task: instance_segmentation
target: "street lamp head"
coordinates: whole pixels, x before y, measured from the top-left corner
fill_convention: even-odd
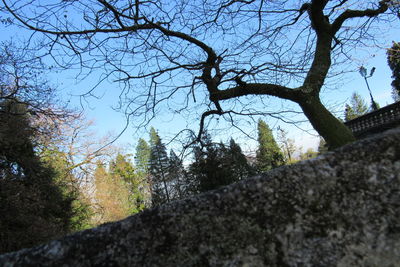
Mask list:
[[[367,74],[367,71],[365,67],[363,66],[362,65],[359,69],[359,71],[362,77],[366,78]]]
[[[369,77],[372,77],[376,69],[377,68],[373,67],[370,72],[370,73]]]

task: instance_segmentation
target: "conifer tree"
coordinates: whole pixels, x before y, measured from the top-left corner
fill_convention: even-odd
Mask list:
[[[259,119],[258,124],[258,144],[259,144],[256,156],[257,162],[257,166],[258,170],[262,172],[267,171],[285,164],[284,157],[278,145],[275,140],[272,132],[269,127],[263,120]]]
[[[222,143],[216,144],[212,143],[210,135],[206,133],[203,137],[201,144],[197,144],[193,149],[194,155],[194,162],[189,167],[189,172],[192,179],[192,184],[195,188],[194,192],[197,193],[212,190],[235,182],[246,178],[253,173],[253,172],[241,150],[240,146],[235,143],[232,138],[229,146],[226,146]]]
[[[207,133],[205,133],[202,138],[202,142],[196,145],[193,150],[194,154],[194,162],[190,165],[189,169],[194,181],[193,186],[195,186],[194,192],[197,193],[204,192],[218,188],[221,186],[229,184],[233,181],[228,168],[225,166],[223,161],[221,145],[212,143],[211,136]]]
[[[187,190],[187,182],[189,182],[185,179],[187,178],[186,172],[181,159],[177,156],[175,152],[171,149],[170,151],[169,160],[169,169],[170,179],[172,183],[172,189],[173,189],[171,198],[174,199],[180,199],[187,195],[188,195]]]
[[[351,97],[350,104],[346,104],[345,115],[345,121],[348,121],[354,119],[367,113],[368,111],[368,107],[367,105],[360,95],[355,92],[354,92]]]
[[[155,206],[162,204],[171,200],[170,196],[169,179],[169,161],[165,146],[162,141],[156,130],[152,127],[150,130],[150,146],[151,150],[150,159],[149,170],[151,183],[152,205]]]
[[[72,204],[74,196],[63,191],[57,183],[55,171],[44,164],[35,152],[36,148],[32,140],[35,134],[30,124],[29,112],[26,105],[15,99],[0,100],[0,219],[0,253],[6,252],[36,245],[67,234],[71,229],[71,218],[73,214]]]
[[[245,179],[254,174],[255,174],[255,170],[251,167],[242,151],[241,147],[235,142],[233,138],[231,138],[230,141],[229,146],[226,152],[225,158],[224,159],[230,167],[233,176],[235,181]]]
[[[400,100],[400,43],[398,42],[393,42],[393,44],[391,48],[387,50],[388,64],[392,71],[392,76],[393,80],[391,84],[393,89],[392,94],[393,98],[396,102]]]
[[[144,139],[140,138],[136,147],[135,162],[136,170],[139,174],[143,174],[147,175],[149,170],[150,159],[151,151],[150,147],[146,141]]]
[[[141,179],[142,183],[144,186],[143,192],[144,194],[145,204],[144,202],[145,207],[151,207],[151,185],[149,169],[150,165],[150,161],[151,149],[149,145],[144,139],[140,138],[136,147],[135,162],[136,172],[137,176]]]

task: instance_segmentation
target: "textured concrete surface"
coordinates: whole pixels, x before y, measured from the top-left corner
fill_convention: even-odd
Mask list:
[[[121,221],[81,232],[41,246],[0,256],[0,266],[381,266],[400,266],[400,130],[394,130],[379,136],[363,140],[317,158],[294,165],[282,167],[257,177],[211,192],[149,210]]]

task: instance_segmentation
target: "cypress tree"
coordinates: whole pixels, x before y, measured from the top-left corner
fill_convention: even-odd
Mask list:
[[[267,171],[285,164],[284,157],[278,145],[275,140],[271,130],[267,124],[263,120],[259,119],[258,124],[258,140],[259,146],[256,154],[257,164],[257,169],[262,172]]]

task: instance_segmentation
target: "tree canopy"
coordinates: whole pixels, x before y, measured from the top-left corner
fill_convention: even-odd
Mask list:
[[[221,116],[235,125],[236,116],[263,115],[278,115],[283,110],[269,111],[265,104],[270,96],[297,103],[314,128],[326,141],[332,149],[354,140],[351,131],[322,104],[320,97],[321,91],[330,78],[336,75],[334,65],[348,61],[346,56],[354,49],[373,40],[375,33],[372,28],[381,18],[387,21],[397,19],[399,1],[387,0],[356,1],[352,0],[270,1],[217,1],[211,2],[203,0],[189,1],[108,1],[104,0],[72,1],[60,1],[51,4],[51,8],[39,1],[28,2],[2,0],[3,8],[12,23],[34,32],[31,37],[40,36],[37,42],[30,42],[45,55],[49,55],[60,66],[66,69],[80,65],[83,75],[94,71],[105,70],[100,80],[112,80],[120,83],[123,91],[120,96],[126,96],[126,113],[132,116],[139,116],[138,124],[147,123],[158,113],[169,111],[187,117],[200,119],[198,140],[206,125],[208,117]]]
[[[391,48],[387,50],[388,62],[390,68],[391,68],[392,72],[392,76],[393,80],[392,84],[393,90],[393,97],[396,101],[400,101],[400,43],[396,42],[393,42],[393,44]]]
[[[363,99],[358,93],[354,92],[350,100],[350,104],[346,104],[345,111],[345,121],[348,121],[356,118],[367,113],[368,111],[368,107],[364,100]]]
[[[261,118],[258,122],[258,141],[259,145],[257,151],[256,157],[257,161],[257,166],[258,170],[264,172],[280,166],[285,164],[284,155],[276,142],[271,129],[269,127]]]

